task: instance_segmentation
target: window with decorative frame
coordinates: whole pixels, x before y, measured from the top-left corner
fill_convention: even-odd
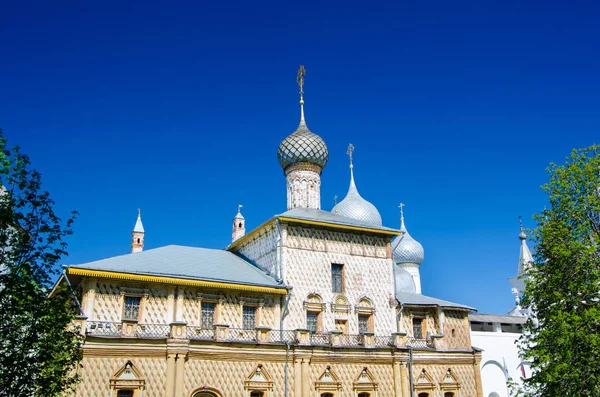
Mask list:
[[[255,306],[251,306],[245,305],[244,304],[243,309],[242,328],[246,330],[252,330],[256,328],[256,317],[257,307]]]
[[[213,302],[201,302],[201,327],[204,329],[214,329],[216,308],[217,304]]]
[[[140,397],[145,388],[145,379],[139,370],[131,361],[127,361],[111,378],[110,381],[111,397]]]
[[[141,296],[130,296],[126,295],[124,298],[123,315],[123,320],[130,321],[137,321],[139,320],[141,301]]]
[[[308,295],[307,299],[304,302],[304,307],[306,311],[306,328],[312,333],[322,333],[322,313],[324,310],[325,306],[320,295],[313,293]]]
[[[374,317],[375,309],[370,299],[366,297],[362,297],[355,308],[355,312],[357,313],[358,328],[359,334],[372,333],[374,332]]]

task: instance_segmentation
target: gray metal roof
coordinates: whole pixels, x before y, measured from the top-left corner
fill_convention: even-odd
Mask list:
[[[286,217],[304,220],[323,222],[338,225],[361,227],[378,230],[400,233],[400,230],[390,228],[382,226],[364,222],[327,211],[307,208],[296,208],[278,215],[278,217]]]
[[[395,295],[397,300],[402,304],[409,305],[436,306],[443,307],[452,308],[467,309],[465,310],[475,311],[476,309],[465,305],[454,303],[431,297],[415,293],[397,291]]]
[[[469,320],[471,321],[487,323],[494,323],[517,324],[525,324],[527,320],[527,317],[515,316],[504,315],[484,314],[469,314]]]
[[[361,221],[362,222],[382,226],[382,218],[376,207],[371,203],[360,196],[355,183],[353,172],[353,168],[350,169],[351,177],[350,184],[348,192],[345,198],[334,206],[331,212],[337,214]]]
[[[296,131],[284,139],[279,146],[277,156],[281,166],[284,170],[289,166],[301,162],[305,162],[317,165],[324,168],[328,160],[328,150],[326,145],[322,138],[309,130],[304,121],[301,122]]]
[[[273,278],[255,266],[229,251],[173,245],[163,247],[82,264],[74,265],[68,267],[96,270],[100,270],[149,275],[158,275],[162,276],[214,281],[221,281],[233,283],[286,288]]]

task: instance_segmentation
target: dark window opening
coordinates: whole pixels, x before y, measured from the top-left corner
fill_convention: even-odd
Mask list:
[[[133,397],[133,390],[118,390],[117,393],[117,397]]]
[[[418,318],[413,318],[413,337],[417,339],[423,339],[423,334],[422,319]]]
[[[308,311],[307,314],[307,328],[310,332],[311,333],[318,333],[318,326],[319,314],[318,312],[314,312]]]
[[[123,318],[126,320],[130,320],[137,321],[139,316],[140,305],[141,297],[125,296],[125,302]]]
[[[256,307],[252,306],[243,306],[243,329],[247,330],[251,330],[255,329],[256,325]]]
[[[331,268],[332,278],[332,292],[336,292],[340,293],[343,292],[343,265],[337,264],[332,264]]]
[[[359,334],[363,334],[369,332],[369,324],[370,316],[361,314],[362,315],[358,315],[358,328]]]
[[[214,322],[216,307],[216,303],[202,303],[201,308],[201,327],[204,329],[210,329],[214,328]]]

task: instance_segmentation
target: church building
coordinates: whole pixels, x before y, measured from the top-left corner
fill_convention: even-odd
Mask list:
[[[133,229],[131,253],[87,263],[67,266],[59,282],[67,282],[79,292],[82,315],[75,320],[85,339],[80,381],[74,395],[84,397],[483,397],[480,371],[481,351],[472,347],[469,317],[474,308],[422,295],[419,270],[424,258],[423,246],[408,233],[402,214],[401,229],[384,226],[377,208],[358,193],[350,148],[350,178],[347,196],[330,210],[321,209],[321,175],[328,161],[328,149],[323,139],[309,130],[304,115],[304,70],[301,66],[297,79],[300,87],[300,122],[296,130],[282,141],[276,153],[286,179],[287,209],[248,232],[240,206],[232,221],[232,242],[224,250],[172,245],[144,250],[145,233],[140,213]]]

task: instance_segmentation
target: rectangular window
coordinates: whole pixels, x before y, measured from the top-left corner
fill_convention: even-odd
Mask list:
[[[125,301],[123,317],[124,320],[137,321],[139,316],[140,304],[141,298],[132,296],[125,296]]]
[[[348,334],[348,329],[347,320],[335,320],[335,326],[336,330],[341,332],[346,335]]]
[[[332,282],[332,292],[336,292],[339,293],[343,292],[343,265],[337,264],[332,264],[331,266]]]
[[[423,335],[422,320],[421,318],[413,318],[413,337],[417,339],[423,339]]]
[[[369,332],[369,324],[370,316],[368,315],[358,315],[358,326],[359,334],[363,334]]]
[[[118,390],[117,393],[117,397],[133,397],[133,390]]]
[[[201,305],[201,327],[204,329],[214,329],[214,323],[216,304],[214,303],[204,303],[204,301]]]
[[[256,325],[256,307],[252,306],[243,306],[243,329],[247,330],[251,330],[255,329]]]
[[[310,332],[311,333],[318,333],[318,319],[319,313],[315,312],[308,311],[307,314],[307,328]]]

